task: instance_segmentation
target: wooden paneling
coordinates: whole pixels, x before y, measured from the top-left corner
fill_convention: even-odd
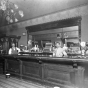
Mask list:
[[[58,32],[59,30],[58,28],[56,34],[55,32],[51,30],[52,33],[47,33],[47,31],[43,31],[44,34],[39,34],[33,35],[33,38],[36,40],[42,40],[46,39],[44,40],[48,39],[46,40],[50,39],[52,42],[54,38],[56,41],[57,37],[57,34],[61,34],[61,37],[65,37],[65,33],[67,37],[68,38],[72,39],[71,38],[79,37],[78,34],[79,36],[78,30],[76,30],[70,31],[72,30],[68,31]],[[74,27],[73,28],[74,30]]]
[[[7,60],[7,72],[16,73],[20,73],[20,65],[19,61],[13,60]]]
[[[82,17],[74,17],[76,18],[72,18],[64,20],[55,21],[42,24],[31,26],[26,27],[26,29],[30,32],[28,33],[33,32],[34,32],[46,30],[49,30],[57,28],[63,28],[67,27],[76,26],[78,25],[79,21],[81,18]]]
[[[0,73],[4,73],[4,59],[0,57]]]
[[[8,58],[6,59],[5,60],[5,72],[10,72],[8,73],[14,74],[20,76],[23,80],[24,78],[29,79],[33,81],[35,81],[52,85],[56,85],[60,86],[60,85],[65,87],[66,86],[70,86],[76,88],[76,87],[81,88],[83,88],[84,84],[84,70],[85,68],[81,66],[80,62],[84,60],[74,59],[62,58],[58,58],[42,57],[38,57],[22,56],[3,56],[4,58]],[[84,63],[83,61],[82,63]],[[76,63],[76,67],[75,65]]]
[[[56,64],[58,65],[54,64],[48,64],[44,63],[44,74],[43,72],[44,76],[44,81],[48,83],[52,83],[58,85],[65,85],[74,86],[72,87],[78,86],[79,88],[83,87],[83,77],[84,69],[80,67],[77,69],[78,68],[74,68],[70,65],[64,65]]]
[[[22,73],[24,76],[28,76],[30,78],[35,79],[38,78],[36,79],[41,79],[41,74],[42,76],[41,69],[41,65],[39,63],[33,62],[28,62],[24,61],[23,64],[22,70],[23,68]]]
[[[62,65],[64,66],[60,65],[46,64],[44,64],[44,80],[53,82],[54,83],[60,83],[66,85],[68,84],[69,85],[75,84],[70,82],[72,82],[71,79],[71,73],[74,72],[74,68],[73,70],[72,66],[70,66]]]

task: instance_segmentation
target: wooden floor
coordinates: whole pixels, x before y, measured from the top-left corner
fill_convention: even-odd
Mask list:
[[[0,73],[0,88],[52,88],[54,87],[45,86],[40,84],[34,83],[30,81],[26,81],[15,78],[14,77],[6,78],[5,75],[1,75]]]

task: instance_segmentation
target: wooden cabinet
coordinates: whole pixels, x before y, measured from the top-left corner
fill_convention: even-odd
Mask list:
[[[9,73],[17,75],[21,74],[20,73],[20,62],[17,60],[9,60],[5,59],[5,64],[6,62],[5,66],[6,65],[5,71],[6,69],[5,73]]]
[[[71,81],[71,77],[70,77],[72,72],[74,72],[74,68],[73,70],[72,66],[68,66],[64,65],[62,67],[62,65],[48,64],[44,64],[44,80],[48,82],[58,83],[65,84],[65,85],[68,84],[72,85]]]
[[[36,62],[32,62],[28,61],[30,62],[24,61],[23,60],[22,71],[22,75],[27,78],[37,80],[41,80],[42,76],[42,68],[41,64],[40,64]]]
[[[33,81],[54,86],[58,86],[66,88],[77,88],[75,87],[81,88],[85,88],[83,87],[84,85],[84,69],[85,69],[84,67],[80,65],[80,60],[76,60],[78,61],[72,59],[62,58],[58,59],[60,58],[41,57],[37,57],[23,56],[12,56],[8,55],[10,56],[3,56],[5,59],[6,57],[5,62],[5,72],[7,72],[11,74],[12,75],[18,76],[19,77],[23,79],[27,79]],[[75,65],[76,63],[77,65],[77,66]]]
[[[0,74],[4,74],[4,60],[1,56],[0,59]]]
[[[83,75],[84,69],[82,67],[76,68],[72,68],[74,67],[70,65],[66,65],[54,64],[44,63],[44,68],[43,66],[44,72],[43,70],[44,74],[43,72],[44,76],[44,78],[43,78],[45,82],[56,85],[62,85],[60,86],[66,85],[67,87],[67,85],[75,87],[76,86],[80,86],[80,88],[83,86]]]

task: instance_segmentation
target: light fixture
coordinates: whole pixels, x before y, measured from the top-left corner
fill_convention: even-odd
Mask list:
[[[26,32],[23,32],[23,36],[27,35],[26,34]]]
[[[85,47],[86,46],[86,42],[81,42],[80,46],[81,44],[81,47]]]
[[[18,5],[12,2],[9,1],[11,0],[1,0],[0,5],[0,10],[4,12],[3,13],[8,23],[9,25],[9,23],[18,22],[18,19],[16,17],[17,13],[18,15],[19,13],[20,17],[23,17],[24,15],[23,11],[19,10],[19,9]]]

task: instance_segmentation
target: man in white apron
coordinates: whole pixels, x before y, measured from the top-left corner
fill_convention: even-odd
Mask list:
[[[21,51],[20,50],[17,46],[16,48],[14,43],[12,43],[12,48],[9,49],[9,54],[17,54]]]
[[[61,42],[56,42],[55,46],[56,44],[56,48],[53,53],[53,56],[58,57],[68,56],[67,55],[67,54],[61,46]]]

